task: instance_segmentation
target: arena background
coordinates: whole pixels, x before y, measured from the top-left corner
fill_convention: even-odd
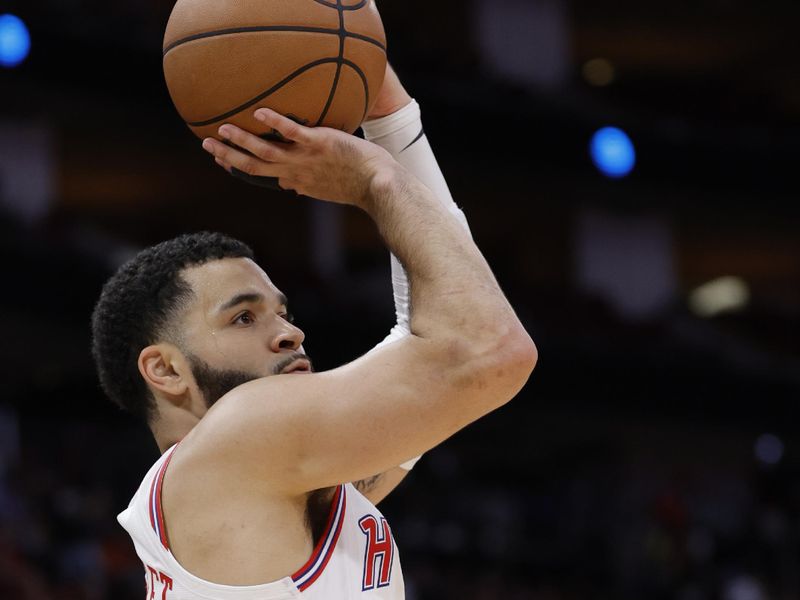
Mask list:
[[[396,69],[423,107],[426,128],[457,201],[462,204],[480,244],[540,349],[540,362],[529,384],[514,402],[430,452],[381,508],[391,521],[401,551],[410,599],[605,599],[756,600],[800,598],[800,440],[794,418],[800,385],[800,252],[797,163],[800,146],[800,46],[795,42],[800,6],[795,0],[671,0],[598,2],[594,0],[387,0],[380,4]],[[254,247],[262,264],[289,297],[318,368],[329,368],[352,359],[383,337],[393,321],[387,256],[370,221],[357,211],[250,188],[217,168],[178,118],[166,92],[160,65],[161,36],[172,5],[165,1],[37,0],[0,3],[0,12],[22,17],[30,30],[30,54],[17,67],[0,67],[0,236],[3,290],[0,294],[0,599],[139,599],[144,592],[141,566],[115,518],[158,453],[147,429],[111,406],[99,391],[89,351],[89,314],[105,277],[135,250],[182,232],[214,228],[242,238]],[[636,147],[636,165],[627,177],[607,178],[591,161],[588,142],[605,125],[623,129]]]

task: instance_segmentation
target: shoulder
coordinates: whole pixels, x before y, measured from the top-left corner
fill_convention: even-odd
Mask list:
[[[273,376],[252,381],[235,388],[215,403],[181,442],[171,470],[213,471],[234,478],[248,477],[257,486],[267,485],[272,490],[282,481],[290,478],[297,446],[296,439],[302,426],[302,415],[297,405],[306,403],[315,393],[309,383],[297,381],[314,379],[313,375],[295,377]]]

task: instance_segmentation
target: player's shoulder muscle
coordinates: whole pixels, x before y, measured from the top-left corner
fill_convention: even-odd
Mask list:
[[[250,469],[252,463],[258,461],[260,475],[272,474],[268,481],[285,479],[292,463],[288,459],[294,445],[298,425],[296,416],[290,408],[292,398],[302,401],[299,396],[313,392],[307,389],[308,385],[288,384],[284,379],[290,376],[275,376],[252,381],[235,388],[215,403],[182,443],[198,460],[221,469]],[[298,375],[294,377],[312,377]]]
[[[476,384],[474,380],[482,376],[470,361],[440,359],[449,353],[425,340],[409,336],[334,370],[306,375],[279,375],[249,382],[235,389],[213,407],[191,434],[205,451],[234,469],[249,469],[255,477],[276,489],[286,486],[287,491],[302,492],[362,479],[391,468],[426,451],[489,410],[486,406],[495,403],[485,385]]]

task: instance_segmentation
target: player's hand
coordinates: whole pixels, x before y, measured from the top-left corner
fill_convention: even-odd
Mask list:
[[[218,131],[232,146],[208,137],[203,142],[203,148],[215,157],[216,162],[228,171],[235,168],[251,176],[277,177],[280,188],[323,200],[365,207],[373,182],[380,174],[390,172],[397,165],[390,154],[376,145],[335,129],[323,127],[310,128],[299,124],[269,109],[262,108],[255,111],[255,117],[282,137],[287,142],[270,142],[231,124],[223,124]]]
[[[410,103],[413,100],[403,86],[392,67],[387,63],[386,71],[382,86],[378,93],[374,106],[367,115],[366,120],[375,119],[392,114]]]

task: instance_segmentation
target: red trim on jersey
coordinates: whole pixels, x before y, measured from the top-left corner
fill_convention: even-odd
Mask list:
[[[317,566],[314,574],[302,584],[298,586],[299,591],[303,591],[319,578],[332,555],[339,537],[343,525],[346,507],[346,497],[344,486],[340,485],[337,489],[332,500],[331,507],[325,529],[318,542],[311,556],[306,563],[291,576],[295,581],[308,575],[308,571],[319,561],[321,552],[330,537],[330,543],[322,562]],[[339,512],[339,517],[335,524],[335,530],[331,537],[331,529],[334,525],[334,519],[338,511]],[[341,512],[338,509],[340,497],[341,495]]]
[[[320,577],[333,554],[334,549],[342,529],[344,521],[343,517],[346,503],[346,498],[343,499],[342,512],[342,518],[339,519],[336,530],[329,549],[323,561],[316,572],[310,579],[297,588],[302,592],[312,584]]]
[[[154,516],[153,505],[153,499],[157,475],[152,479],[151,485],[150,492],[148,496],[149,501],[148,506],[148,512],[150,520],[151,526],[157,533]]]
[[[175,448],[172,450],[154,479],[153,486],[150,493],[155,495],[155,518],[158,526],[157,528],[151,510],[151,523],[159,537],[161,542],[165,549],[170,550],[166,529],[162,506],[162,489],[164,476],[167,468],[175,452]],[[151,502],[153,499],[151,494]]]

